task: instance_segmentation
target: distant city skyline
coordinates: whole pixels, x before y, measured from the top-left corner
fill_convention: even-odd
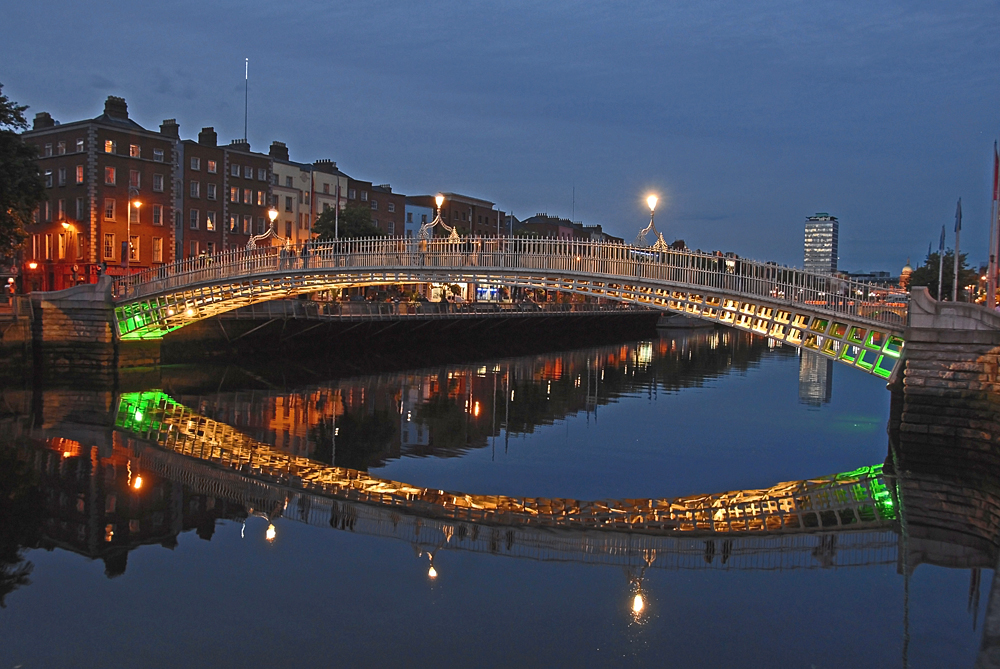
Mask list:
[[[908,256],[918,265],[928,242],[953,221],[954,201],[961,195],[966,213],[961,245],[973,264],[986,260],[993,140],[1000,131],[1000,94],[995,86],[1000,18],[987,2],[965,2],[943,6],[876,7],[858,1],[825,8],[802,2],[750,6],[723,2],[681,6],[574,4],[479,6],[448,2],[417,6],[393,3],[337,6],[295,1],[279,7],[183,2],[172,5],[112,2],[95,9],[71,5],[28,5],[9,15],[0,71],[5,95],[61,121],[95,117],[108,94],[126,97],[134,120],[149,128],[176,117],[186,138],[215,125],[223,142],[243,136],[244,58],[249,58],[249,140],[254,150],[265,152],[273,140],[286,142],[295,161],[330,158],[359,178],[391,183],[395,192],[417,195],[443,189],[483,198],[523,219],[540,211],[569,218],[575,204],[575,219],[629,240],[649,221],[643,198],[658,193],[657,226],[668,240],[683,238],[689,246],[802,266],[802,218],[823,210],[840,218],[840,270],[898,272]]]

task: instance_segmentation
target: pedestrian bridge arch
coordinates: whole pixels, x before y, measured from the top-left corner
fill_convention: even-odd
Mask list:
[[[115,334],[121,339],[157,339],[188,324],[252,303],[337,288],[404,283],[465,283],[552,290],[639,305],[731,326],[817,353],[888,379],[901,354],[908,302],[905,292],[738,258],[681,250],[655,250],[630,245],[562,239],[450,238],[424,240],[385,238],[314,243],[298,249],[286,247],[242,250],[184,260],[115,281]]]

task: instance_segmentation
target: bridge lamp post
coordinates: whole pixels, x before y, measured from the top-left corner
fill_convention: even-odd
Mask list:
[[[278,215],[278,210],[273,206],[268,209],[268,217],[270,221],[271,228],[274,228],[275,222]]]
[[[652,227],[653,221],[655,208],[658,201],[658,197],[654,195],[649,195],[646,200],[648,206],[650,210],[651,215],[651,219],[650,223]]]

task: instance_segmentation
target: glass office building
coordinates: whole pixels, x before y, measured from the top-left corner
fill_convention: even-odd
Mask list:
[[[831,274],[837,272],[839,226],[837,218],[826,213],[818,213],[807,219],[805,226],[804,255],[804,269],[809,272],[814,272],[824,274]]]

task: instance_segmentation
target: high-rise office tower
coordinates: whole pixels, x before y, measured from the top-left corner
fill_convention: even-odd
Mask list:
[[[831,274],[837,272],[839,226],[837,218],[826,213],[818,213],[807,219],[805,226],[804,255],[804,269],[809,272],[814,272],[824,274]]]

